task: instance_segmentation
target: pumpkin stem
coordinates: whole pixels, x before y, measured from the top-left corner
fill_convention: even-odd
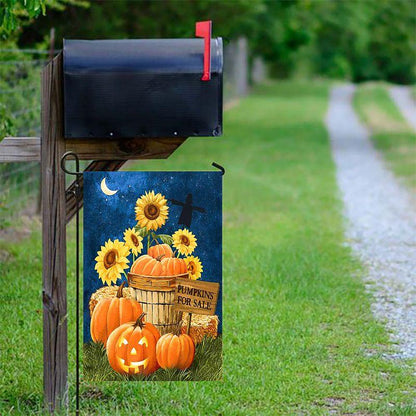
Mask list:
[[[158,261],[161,261],[162,259],[165,255],[166,254],[161,254],[160,256],[156,257],[157,262]]]
[[[122,282],[119,288],[118,287],[117,296],[116,294],[117,298],[122,298],[123,296],[123,289],[125,285],[126,282]]]
[[[144,321],[143,323],[144,316],[147,314],[143,312],[138,318],[135,323],[134,326],[135,327],[139,326],[142,330],[145,325]]]
[[[182,318],[178,323],[176,327],[176,330],[174,332],[175,335],[180,336],[181,334]]]

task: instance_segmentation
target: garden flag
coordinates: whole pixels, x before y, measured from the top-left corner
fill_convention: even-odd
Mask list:
[[[91,381],[110,380],[221,380],[222,363],[222,173],[211,172],[84,172],[84,378]]]

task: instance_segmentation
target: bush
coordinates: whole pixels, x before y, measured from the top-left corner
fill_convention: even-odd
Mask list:
[[[327,74],[330,78],[343,79],[351,79],[352,69],[351,71],[351,66],[347,58],[341,55],[335,55],[331,60]]]

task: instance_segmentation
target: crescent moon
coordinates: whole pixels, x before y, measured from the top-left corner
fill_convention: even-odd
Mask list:
[[[119,191],[117,190],[110,190],[107,185],[106,182],[106,178],[104,177],[101,182],[101,189],[103,193],[110,196],[115,194]]]

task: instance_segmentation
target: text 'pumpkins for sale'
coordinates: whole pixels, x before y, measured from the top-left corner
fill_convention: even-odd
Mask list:
[[[113,331],[108,339],[106,348],[107,352],[107,356],[111,367],[117,372],[121,374],[131,375],[138,374],[148,375],[156,371],[159,367],[156,357],[156,344],[160,337],[158,330],[150,323],[144,323],[143,319],[145,314],[143,312],[136,322],[125,323]]]
[[[92,340],[97,343],[101,342],[105,345],[112,331],[121,325],[127,322],[136,321],[137,319],[143,311],[141,305],[136,300],[129,298],[125,298],[122,296],[122,292],[125,282],[123,282],[120,286],[115,297],[111,298],[105,298],[99,301],[93,311],[90,324],[90,329]]]
[[[156,350],[157,359],[160,366],[165,369],[177,368],[181,370],[184,370],[190,367],[194,359],[195,351],[195,346],[193,340],[186,334],[176,335],[169,333],[162,336],[157,343]]]

